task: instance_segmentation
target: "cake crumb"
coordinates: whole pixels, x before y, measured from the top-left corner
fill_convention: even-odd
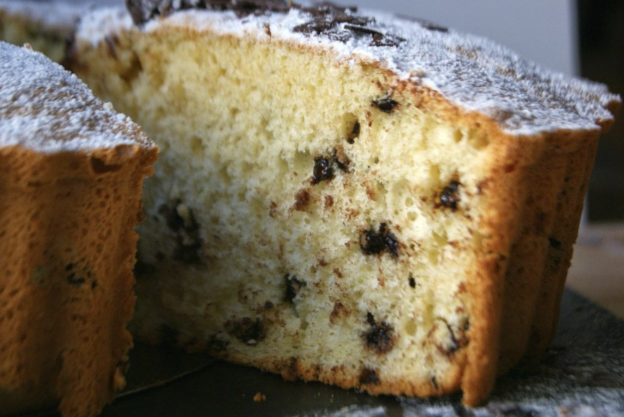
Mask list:
[[[266,395],[260,392],[257,392],[254,396],[253,398],[254,402],[262,402],[266,401]]]

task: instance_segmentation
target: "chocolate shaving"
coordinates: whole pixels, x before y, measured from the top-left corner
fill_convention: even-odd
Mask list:
[[[233,11],[239,19],[251,15],[262,15],[269,12],[286,13],[292,9],[296,9],[310,16],[311,20],[295,27],[293,31],[297,33],[322,35],[336,41],[346,42],[354,36],[371,35],[370,47],[395,47],[406,40],[393,34],[385,34],[371,27],[375,22],[375,18],[357,15],[357,7],[344,7],[328,2],[323,2],[310,6],[304,6],[284,0],[181,0],[177,2],[173,0],[126,0],[126,5],[136,25],[140,25],[159,16],[167,16],[177,11],[195,8],[219,11]],[[428,29],[442,31],[446,29],[422,20],[417,20],[419,24]]]
[[[364,26],[360,26],[349,24],[345,24],[343,28],[356,33],[357,34],[368,35],[372,35],[372,40],[370,46],[380,47],[382,46],[397,47],[400,43],[405,41],[405,39],[394,35],[388,34],[384,34],[374,29],[369,28]]]
[[[179,10],[196,9],[205,9],[219,11],[223,11],[230,10],[235,12],[237,17],[241,18],[252,14],[259,15],[269,12],[277,12],[286,13],[292,7],[284,0],[182,0],[176,5],[174,0],[126,0],[126,5],[136,25],[140,25],[156,17],[169,15]]]

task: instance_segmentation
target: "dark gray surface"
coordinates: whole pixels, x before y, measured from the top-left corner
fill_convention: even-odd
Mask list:
[[[104,410],[103,417],[213,416],[406,416],[624,416],[624,322],[572,292],[565,291],[559,330],[555,340],[540,364],[533,368],[515,372],[499,379],[491,399],[485,407],[466,409],[460,405],[460,396],[429,400],[388,397],[373,397],[353,391],[347,391],[316,383],[284,382],[281,377],[249,368],[218,362],[161,387],[120,398]],[[130,371],[129,380],[145,363],[138,350],[132,359],[135,364]],[[253,398],[258,391],[267,396],[264,402],[255,402]]]
[[[386,396],[374,397],[351,390],[347,391],[318,383],[284,382],[280,376],[264,373],[254,369],[211,360],[202,355],[189,355],[179,351],[155,348],[138,344],[131,356],[131,367],[128,375],[129,391],[104,410],[102,417],[158,417],[261,416],[282,417],[305,416],[400,417],[423,416],[520,416],[547,417],[624,416],[624,322],[576,294],[566,290],[564,296],[558,333],[551,347],[538,365],[530,369],[517,370],[499,379],[489,402],[483,407],[467,409],[462,406],[460,395],[426,400]],[[265,401],[257,402],[252,398],[259,391],[267,397]]]

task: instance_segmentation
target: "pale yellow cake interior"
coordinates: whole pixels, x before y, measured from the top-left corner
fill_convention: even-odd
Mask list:
[[[139,278],[134,333],[155,340],[174,328],[181,344],[215,350],[231,359],[279,371],[286,357],[303,362],[303,368],[316,367],[322,376],[338,366],[365,385],[372,371],[380,381],[395,381],[409,376],[415,386],[447,379],[446,373],[461,371],[463,348],[469,343],[470,309],[465,294],[467,277],[473,275],[481,238],[477,224],[486,203],[480,194],[480,173],[487,169],[488,138],[472,127],[422,111],[410,92],[396,88],[399,84],[376,66],[336,60],[330,53],[313,53],[285,44],[189,35],[174,30],[154,40],[135,33],[134,39],[118,39],[103,85],[92,67],[85,75],[95,92],[140,123],[162,151],[155,174],[144,190],[145,221],[140,226],[139,260],[149,273]],[[398,257],[387,248],[378,254],[364,254],[366,231],[377,236],[383,223],[398,243]],[[331,180],[314,181],[315,158],[324,158],[334,171]],[[398,103],[389,113],[375,104],[389,98]]]

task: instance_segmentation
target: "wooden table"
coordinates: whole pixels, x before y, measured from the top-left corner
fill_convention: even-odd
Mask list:
[[[620,317],[624,319],[624,223],[612,223],[586,226],[582,228],[576,245],[571,268],[569,272],[566,285]]]

